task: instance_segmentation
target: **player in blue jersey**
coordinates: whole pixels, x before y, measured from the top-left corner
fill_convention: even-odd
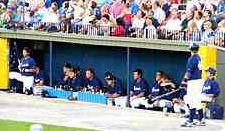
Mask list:
[[[202,73],[201,60],[200,56],[198,55],[199,47],[200,46],[195,43],[193,43],[190,48],[191,52],[191,55],[189,59],[188,60],[186,68],[186,73],[182,82],[182,85],[187,85],[187,93],[184,97],[184,100],[187,105],[188,105],[190,112],[189,119],[180,125],[184,127],[189,127],[193,126],[193,121],[196,111],[201,112],[201,101],[197,100],[200,98],[198,97],[201,93],[201,92],[204,82],[201,77]]]
[[[137,69],[133,71],[133,77],[134,81],[130,90],[130,104],[132,108],[136,108],[140,106],[141,105],[145,105],[146,101],[146,98],[145,97],[147,92],[148,92],[147,90],[149,89],[149,85],[146,80],[142,77],[143,75],[143,73],[141,69]]]
[[[120,105],[119,102],[120,104],[120,99],[118,100],[119,97],[121,97],[122,91],[122,84],[121,80],[115,77],[112,73],[108,72],[105,73],[106,78],[105,76],[106,84],[106,95],[108,99],[108,105],[114,105],[118,106]]]
[[[35,71],[34,66],[35,68],[36,63],[32,57],[31,59],[31,50],[29,48],[25,47],[23,50],[23,59],[22,57],[21,62],[19,66],[20,72],[22,76],[23,86],[23,92],[26,94],[32,94],[32,87],[34,83],[34,79]]]
[[[102,83],[96,76],[95,78],[95,73],[93,69],[87,69],[85,72],[85,81],[84,86],[88,92],[89,91],[90,91],[94,93],[100,92],[101,89],[102,91],[103,87]]]
[[[202,93],[199,98],[199,101],[209,103],[207,102],[212,102],[213,100],[219,96],[220,92],[220,88],[218,83],[215,79],[214,77],[216,74],[216,70],[214,68],[210,67],[206,70],[206,78],[207,78],[204,83],[202,90]],[[200,109],[198,113],[199,117],[198,116],[198,121],[194,123],[197,125],[200,126],[205,126],[206,122],[205,124],[205,119],[203,111],[203,109]]]

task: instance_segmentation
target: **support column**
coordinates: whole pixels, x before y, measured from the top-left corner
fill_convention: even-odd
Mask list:
[[[128,107],[130,104],[130,49],[131,48],[127,47],[127,102],[126,106]]]
[[[6,38],[0,38],[0,88],[1,90],[5,90],[9,89],[9,64],[8,60],[9,48],[9,40]]]
[[[52,80],[53,80],[53,76],[52,72],[53,72],[52,68],[53,56],[52,58],[53,52],[53,44],[50,40],[49,45],[49,81],[50,79],[49,83],[51,87],[53,85]]]

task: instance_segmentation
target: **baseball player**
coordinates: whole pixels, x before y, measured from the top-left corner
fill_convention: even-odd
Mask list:
[[[215,98],[219,96],[220,92],[220,88],[218,83],[215,79],[214,77],[216,74],[216,70],[214,68],[210,67],[205,71],[207,72],[206,77],[207,78],[204,83],[202,90],[202,94],[200,95],[200,99],[198,99],[202,102],[206,102],[207,103],[212,102]],[[206,125],[205,121],[205,117],[203,111],[203,109],[200,109],[198,113],[199,117],[197,122],[195,122],[195,125],[201,126],[205,126]]]
[[[25,47],[23,50],[23,57],[19,66],[20,72],[22,76],[23,86],[23,91],[24,93],[30,95],[28,94],[32,94],[32,87],[34,83],[34,77],[35,71],[34,66],[35,68],[36,63],[33,58],[30,57],[31,51],[29,48]]]
[[[130,90],[130,104],[132,108],[136,108],[140,106],[141,105],[145,105],[146,101],[146,100],[145,96],[148,89],[149,89],[149,85],[145,79],[143,78],[142,77],[143,74],[141,69],[137,69],[133,71],[133,76],[134,82],[131,89]]]
[[[199,101],[199,96],[201,93],[202,88],[204,83],[204,80],[201,79],[202,72],[201,59],[199,55],[198,56],[199,46],[195,43],[194,43],[190,45],[191,55],[187,62],[186,71],[185,75],[182,81],[182,85],[187,85],[187,93],[184,97],[184,100],[187,105],[188,105],[190,112],[190,114],[188,120],[181,124],[182,127],[189,127],[193,126],[193,121],[196,111],[201,112],[201,101]]]
[[[74,92],[79,91],[81,91],[84,86],[84,82],[83,81],[79,76],[78,72],[80,71],[76,70],[78,69],[72,68],[72,71],[69,72],[69,82],[68,83],[71,88]]]
[[[122,91],[122,85],[121,80],[115,77],[112,73],[107,72],[105,73],[106,79],[105,77],[106,81],[106,95],[108,99],[108,104],[110,105],[114,105],[119,106],[120,104],[119,105],[120,100],[116,99],[120,97],[121,97]]]
[[[87,69],[85,72],[85,81],[84,86],[88,92],[89,91],[90,91],[94,93],[100,92],[101,89],[102,91],[103,86],[101,81],[96,76],[95,78],[95,73],[93,69]]]

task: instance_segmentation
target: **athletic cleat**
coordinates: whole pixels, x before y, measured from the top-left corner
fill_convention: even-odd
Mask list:
[[[193,123],[195,124],[193,125],[200,126],[206,126],[206,125],[205,121],[197,121]]]
[[[193,122],[191,122],[189,120],[185,121],[185,122],[181,124],[181,127],[193,127],[194,126]]]

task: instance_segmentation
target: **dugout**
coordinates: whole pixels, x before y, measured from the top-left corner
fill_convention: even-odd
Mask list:
[[[16,31],[17,32],[7,31],[2,31],[0,34],[1,39],[0,50],[1,65],[0,72],[1,76],[0,87],[3,89],[7,89],[7,75],[8,71],[7,54],[8,45],[13,41],[17,42],[18,46],[29,46],[34,48],[34,50],[38,50],[39,54],[37,58],[41,60],[37,61],[43,65],[43,69],[48,72],[53,86],[61,74],[64,62],[69,62],[76,66],[80,66],[83,71],[88,67],[95,69],[97,78],[98,76],[104,83],[104,73],[107,71],[111,71],[118,77],[122,79],[124,88],[130,83],[132,71],[136,68],[144,69],[144,78],[146,78],[150,84],[154,79],[154,75],[155,71],[160,70],[167,72],[175,79],[177,83],[179,83],[185,71],[185,65],[190,53],[188,53],[188,46],[181,42],[162,40],[152,40],[129,38],[125,38],[105,37],[91,37],[66,34],[53,33],[53,34],[48,33]],[[224,88],[225,84],[225,61],[224,57],[225,51],[223,48],[204,46],[200,49],[200,54],[203,60],[203,70],[211,66],[217,68],[218,72],[217,78],[222,87],[222,91],[220,101],[225,106],[225,92]]]

